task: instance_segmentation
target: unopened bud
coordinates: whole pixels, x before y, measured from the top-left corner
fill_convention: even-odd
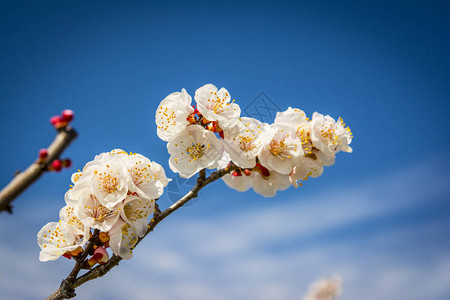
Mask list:
[[[105,248],[101,247],[97,247],[95,250],[93,255],[88,261],[89,266],[91,267],[98,263],[100,264],[104,264],[108,261],[109,257],[109,255]]]
[[[74,112],[72,110],[68,109],[67,109],[62,112],[62,120],[67,123],[72,121],[74,117]]]
[[[242,176],[241,172],[240,172],[237,170],[235,170],[232,174],[232,176]]]
[[[65,159],[61,161],[63,162],[61,162],[63,167],[68,168],[72,165],[72,163],[70,159],[68,158]]]
[[[52,169],[58,172],[61,171],[62,167],[62,164],[60,160],[57,159],[53,161],[52,164]]]
[[[39,154],[39,159],[42,160],[46,160],[44,159],[48,156],[48,152],[47,149],[40,149]]]
[[[62,122],[62,120],[60,116],[54,116],[50,118],[50,123],[54,126],[56,127],[57,126]]]
[[[251,171],[248,169],[244,169],[243,171],[246,176],[250,176],[251,175]]]

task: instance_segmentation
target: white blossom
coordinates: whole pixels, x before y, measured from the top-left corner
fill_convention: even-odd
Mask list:
[[[38,244],[41,249],[39,260],[42,261],[55,260],[68,251],[73,251],[79,247],[84,245],[85,240],[74,235],[68,227],[67,224],[60,220],[59,222],[51,222],[47,224],[38,232],[37,236]]]
[[[270,124],[270,131],[265,139],[263,147],[259,157],[259,159],[262,165],[270,170],[274,170],[282,174],[286,175],[290,174],[294,166],[302,161],[304,152],[300,141],[297,137],[296,132],[292,127],[284,124]]]
[[[330,115],[325,116],[319,113],[315,112],[311,120],[311,139],[313,146],[323,152],[325,156],[334,158],[335,153],[341,151],[348,152],[352,152],[352,149],[349,145],[352,139],[352,134],[349,128],[345,126],[345,124],[340,117],[337,123]]]
[[[118,154],[113,152],[104,153],[97,155],[95,159],[86,164],[82,172],[78,172],[72,175],[72,179],[74,186],[65,194],[66,203],[72,205],[76,205],[80,200],[84,193],[88,191],[94,195],[102,205],[111,208],[123,201],[128,193],[128,187],[132,181],[130,172],[126,170],[124,161],[129,159],[129,155],[125,152]]]
[[[78,207],[74,206],[66,205],[60,211],[59,216],[61,221],[66,224],[66,228],[74,235],[76,239],[82,239],[81,244],[85,244],[89,239],[90,227],[85,225],[78,217]]]
[[[127,260],[131,259],[133,250],[138,240],[138,236],[134,228],[129,224],[124,224],[115,230],[110,232],[110,239],[109,244],[114,254],[119,256]]]
[[[305,113],[301,110],[296,108],[289,107],[286,111],[281,112],[277,112],[276,117],[274,123],[279,124],[283,124],[288,125],[292,127],[298,131],[300,127],[308,122],[308,118],[307,118]]]
[[[103,205],[96,197],[96,196],[88,191],[86,191],[81,198],[78,204],[78,216],[81,221],[87,226],[91,228],[99,229],[100,231],[105,232],[109,231],[119,220],[121,211],[123,210],[123,203],[119,202],[115,207],[109,208]]]
[[[166,97],[159,105],[155,115],[155,119],[157,127],[157,133],[158,137],[165,141],[168,141],[189,125],[189,121],[187,121],[187,117],[195,111],[191,105],[192,98],[183,88],[181,92],[175,92]]]
[[[222,179],[226,184],[229,187],[235,190],[242,192],[244,192],[248,190],[252,187],[253,179],[254,175],[250,175],[248,176],[244,174],[241,174],[238,176],[231,174],[226,174],[226,175],[222,177]]]
[[[336,277],[327,278],[316,281],[312,283],[309,287],[308,291],[303,300],[332,300],[337,298],[341,293],[341,289],[342,279],[336,276]]]
[[[223,147],[220,141],[212,132],[205,129],[199,125],[190,125],[171,140],[167,145],[168,151],[171,155],[169,161],[169,165],[173,172],[178,172],[182,178],[189,178],[199,171],[204,168],[213,168],[217,167],[217,163],[223,154]]]
[[[222,129],[227,129],[234,126],[239,118],[241,111],[239,105],[233,102],[230,103],[231,97],[227,90],[223,87],[219,90],[212,84],[207,84],[196,90],[194,97],[197,103],[197,110],[209,121],[217,121]]]
[[[124,203],[123,208],[120,212],[122,219],[133,227],[140,238],[146,233],[148,226],[148,221],[149,217],[153,214],[155,206],[155,200],[130,195],[125,199]]]
[[[232,128],[228,130],[224,130],[224,138],[222,141],[224,146],[224,150],[230,155],[232,161],[238,166],[244,168],[253,168],[256,164],[256,158],[260,153],[264,145],[264,138],[268,131],[270,126],[266,123],[262,123],[256,119],[243,117],[239,119],[236,125]]]
[[[277,191],[281,191],[285,190],[290,187],[291,183],[289,179],[288,175],[281,174],[275,171],[271,170],[269,176],[264,176],[257,172],[252,172],[252,174],[255,173],[253,178],[252,187],[255,192],[265,197],[271,197],[275,196]]]
[[[218,169],[222,169],[226,167],[230,164],[231,160],[230,155],[225,151],[224,150],[222,156],[217,163],[217,167]]]
[[[265,197],[271,197],[275,196],[276,192],[285,190],[290,187],[291,183],[288,175],[281,174],[273,170],[269,171],[260,165],[257,166],[251,170],[239,170],[231,174],[228,174],[222,177],[223,181],[231,188],[243,192],[249,190],[251,188],[257,193]]]
[[[140,196],[150,199],[158,199],[163,193],[164,188],[168,183],[169,181],[166,176],[163,168],[158,164],[139,154],[134,154],[128,156],[124,163],[127,171],[130,175],[130,179],[128,186],[128,190],[132,193],[136,193]]]
[[[92,192],[101,204],[108,208],[112,208],[124,200],[128,192],[128,184],[130,180],[130,174],[124,171],[123,165],[121,165],[119,161],[110,160],[109,162],[92,165],[93,171],[91,182],[92,188]]]

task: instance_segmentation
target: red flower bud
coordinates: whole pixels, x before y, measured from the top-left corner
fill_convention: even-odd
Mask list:
[[[242,176],[241,172],[240,172],[237,170],[235,170],[232,174],[232,176]]]
[[[41,149],[39,152],[39,159],[44,160],[48,155],[47,149]]]
[[[52,167],[54,170],[59,172],[59,170],[60,172],[62,168],[62,164],[60,160],[57,159],[52,162]]]
[[[74,117],[74,112],[72,110],[68,109],[67,109],[62,112],[62,120],[67,123],[72,121]]]
[[[88,260],[88,263],[90,267],[94,266],[96,263],[103,264],[107,262],[109,258],[109,255],[105,248],[101,247],[97,247],[94,252],[93,256]]]
[[[72,164],[71,160],[69,158],[65,158],[67,159],[62,160],[62,166],[66,168],[69,168]]]
[[[62,118],[59,116],[52,116],[54,117],[50,118],[50,122],[53,126],[57,127],[56,126],[62,122]]]

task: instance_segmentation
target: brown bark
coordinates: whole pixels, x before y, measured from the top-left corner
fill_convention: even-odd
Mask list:
[[[17,174],[8,185],[3,188],[0,192],[0,212],[5,211],[12,212],[11,202],[17,197],[27,188],[40,177],[51,163],[61,155],[65,148],[67,148],[73,139],[74,140],[77,136],[76,131],[69,126],[62,128],[60,128],[54,140],[47,149],[48,155],[44,161],[40,161],[38,160],[33,163],[24,171]]]
[[[46,300],[56,300],[69,299],[76,296],[75,289],[85,283],[94,279],[101,277],[107,273],[113,268],[118,265],[122,258],[113,254],[112,256],[105,264],[99,265],[90,270],[78,278],[74,279],[73,274],[77,274],[81,269],[81,264],[78,260],[76,265],[68,277],[63,280],[59,288],[51,295]],[[207,185],[234,171],[238,167],[232,165],[214,172],[209,176],[207,178],[204,169],[200,171],[196,186],[190,191],[171,206],[165,210],[161,212],[157,209],[146,233],[143,237],[138,240],[136,246],[155,228],[158,223],[180,208],[190,200],[196,197],[201,189]],[[82,254],[87,253],[86,249]],[[86,257],[84,255],[83,261]]]

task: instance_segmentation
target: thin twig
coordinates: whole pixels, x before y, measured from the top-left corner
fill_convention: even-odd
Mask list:
[[[162,212],[160,212],[158,208],[149,224],[148,229],[144,236],[138,240],[135,246],[137,246],[159,223],[185,204],[190,200],[197,197],[198,193],[202,188],[238,168],[233,165],[231,165],[223,169],[213,172],[210,176],[206,177],[205,169],[201,170],[195,187],[171,206]],[[56,291],[46,299],[49,300],[56,300],[69,299],[75,297],[75,289],[85,283],[94,279],[101,277],[107,273],[113,268],[118,265],[122,258],[116,255],[113,255],[106,263],[95,267],[75,280],[70,279],[70,275],[63,281],[57,291]]]
[[[0,212],[5,211],[11,212],[11,207],[10,203],[35,181],[40,177],[51,163],[61,155],[65,148],[67,148],[71,142],[73,140],[78,136],[75,130],[69,126],[60,128],[54,140],[48,148],[47,150],[48,154],[45,160],[43,161],[38,160],[33,163],[24,171],[17,174],[8,185],[3,188],[0,192]]]

